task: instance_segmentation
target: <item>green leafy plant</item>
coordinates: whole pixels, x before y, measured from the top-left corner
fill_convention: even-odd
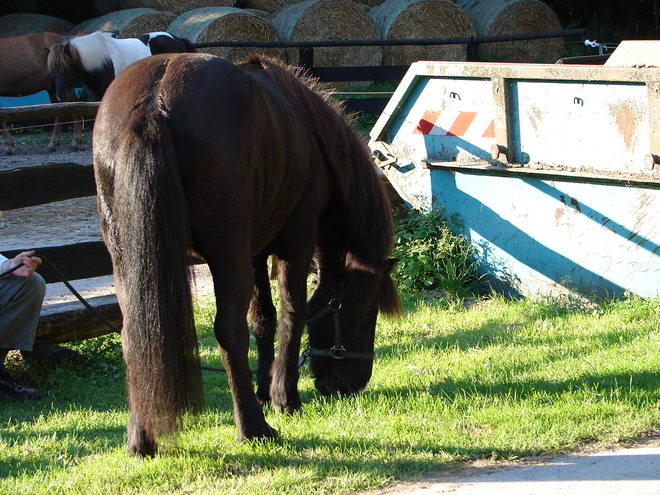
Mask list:
[[[399,259],[394,274],[395,280],[401,289],[413,291],[441,291],[451,296],[462,297],[473,295],[477,279],[477,267],[474,257],[474,249],[466,236],[457,232],[461,225],[459,215],[447,215],[441,207],[434,207],[423,210],[410,210],[396,221],[396,230],[394,256]]]

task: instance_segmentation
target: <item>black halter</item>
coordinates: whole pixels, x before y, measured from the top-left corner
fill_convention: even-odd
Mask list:
[[[322,318],[331,313],[333,314],[334,328],[334,345],[328,349],[319,349],[308,346],[303,352],[299,360],[299,367],[303,366],[309,356],[313,356],[328,357],[339,360],[347,358],[350,359],[374,359],[374,352],[360,352],[348,351],[341,344],[341,331],[339,313],[342,306],[341,302],[335,299],[331,299],[327,305],[306,321],[306,325],[310,325],[318,321]]]

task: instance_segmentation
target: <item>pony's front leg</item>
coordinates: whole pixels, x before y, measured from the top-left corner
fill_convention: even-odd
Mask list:
[[[263,254],[253,255],[253,264],[255,283],[253,295],[250,307],[250,320],[252,327],[252,331],[256,341],[258,356],[256,376],[257,390],[257,398],[263,404],[270,402],[271,369],[274,358],[274,341],[277,324],[277,314],[272,299],[267,263],[268,256]]]
[[[249,340],[249,334],[245,318],[247,307],[242,311],[223,300],[216,295],[218,310],[215,323],[215,334],[221,348],[223,361],[227,374],[234,405],[234,417],[238,432],[238,440],[254,439],[274,437],[277,432],[266,422],[261,406],[254,391],[248,358]]]
[[[280,259],[278,266],[278,278],[280,291],[281,305],[278,339],[278,355],[272,369],[272,381],[270,391],[272,404],[285,412],[291,413],[301,408],[301,401],[298,389],[299,369],[300,343],[306,320],[306,282],[309,269],[309,261],[292,263]]]
[[[50,143],[48,144],[47,149],[48,151],[53,152],[57,150],[60,144],[61,138],[61,117],[57,116],[59,117],[55,117],[53,131]]]
[[[78,151],[82,145],[82,136],[83,116],[73,116],[74,121],[73,136],[69,148],[72,151]]]
[[[5,151],[3,153],[4,156],[9,156],[14,154],[14,143],[13,139],[7,129],[5,122],[0,122],[0,131],[2,134],[4,143],[6,147]]]

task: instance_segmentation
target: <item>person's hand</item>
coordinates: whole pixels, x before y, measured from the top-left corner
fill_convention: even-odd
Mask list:
[[[23,266],[12,273],[13,275],[25,277],[31,277],[35,271],[38,265],[39,265],[43,262],[39,257],[35,256],[35,251],[34,250],[23,252],[17,255],[12,259],[8,261],[7,269],[10,269],[18,265],[23,264]]]

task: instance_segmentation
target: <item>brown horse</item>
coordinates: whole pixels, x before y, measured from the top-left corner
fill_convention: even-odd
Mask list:
[[[66,42],[60,35],[53,33],[37,33],[0,39],[0,96],[14,97],[30,95],[44,90],[48,92],[51,103],[58,102],[55,92],[55,81],[47,66],[47,61],[49,50],[54,45]],[[76,151],[82,142],[82,121],[81,117],[74,117],[74,135],[70,147]],[[61,132],[61,119],[56,117],[52,137],[47,149],[54,152],[60,144]],[[0,122],[0,127],[6,147],[5,154],[9,155],[14,153],[14,142],[6,127],[5,122]],[[73,88],[64,96],[62,101],[77,101]]]
[[[100,105],[94,131],[94,163],[103,236],[112,257],[118,298],[124,315],[122,341],[127,370],[129,405],[128,443],[131,454],[152,455],[157,451],[157,436],[175,431],[181,413],[202,407],[202,391],[186,257],[192,252],[206,260],[213,276],[217,311],[214,328],[228,376],[239,439],[270,437],[275,434],[264,418],[260,403],[270,400],[275,407],[289,412],[301,407],[297,386],[301,335],[308,322],[312,369],[322,392],[354,393],[365,387],[371,376],[377,311],[396,314],[401,308],[390,274],[393,227],[389,202],[365,147],[335,106],[318,94],[311,82],[273,60],[253,56],[239,66],[207,54],[156,55],[133,64],[114,80]],[[281,301],[277,358],[273,346],[277,318],[271,297],[266,259],[271,253],[278,257],[278,279]],[[258,342],[257,394],[253,388],[248,356],[247,310]],[[318,286],[307,304],[306,283],[312,258],[318,267]]]

